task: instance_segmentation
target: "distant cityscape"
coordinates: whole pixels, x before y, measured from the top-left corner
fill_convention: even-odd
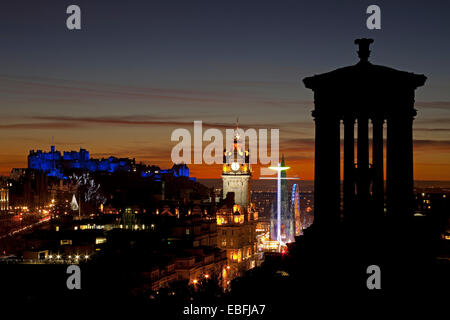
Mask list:
[[[355,40],[359,60],[356,64],[304,78],[303,85],[314,93],[314,139],[297,139],[314,149],[314,181],[307,181],[289,176],[290,163],[298,159],[291,155],[299,145],[289,146],[277,151],[276,161],[263,168],[277,175],[256,178],[252,148],[246,148],[245,140],[252,138],[240,130],[238,120],[226,147],[216,147],[214,161],[222,158],[215,174],[215,179],[199,179],[193,176],[188,165],[173,160],[170,169],[124,157],[91,158],[98,150],[63,151],[52,144],[48,150],[29,150],[26,168],[12,168],[8,176],[0,177],[0,290],[12,301],[37,303],[53,313],[53,306],[69,303],[77,312],[92,302],[96,307],[103,301],[106,306],[97,310],[130,311],[129,304],[142,304],[151,317],[159,307],[165,316],[173,311],[177,316],[156,318],[179,319],[181,314],[193,315],[194,308],[240,307],[237,319],[248,306],[268,306],[271,319],[300,318],[309,307],[317,313],[326,308],[333,312],[345,306],[359,305],[360,300],[373,309],[384,303],[397,303],[400,296],[421,305],[425,296],[448,291],[450,259],[450,181],[414,181],[413,123],[417,114],[414,103],[415,91],[426,84],[427,76],[372,64],[369,60],[373,39],[361,38]],[[180,308],[189,308],[187,313],[181,313]],[[68,278],[71,268],[76,273]]]
[[[184,164],[176,164],[170,169],[136,163],[135,159],[110,157],[106,159],[92,159],[87,150],[61,152],[51,145],[49,152],[30,150],[28,157],[28,168],[12,168],[10,176],[1,178],[0,244],[2,249],[0,262],[22,264],[91,264],[117,255],[118,249],[142,238],[147,238],[145,247],[119,254],[132,254],[131,259],[137,259],[135,265],[139,265],[141,282],[129,290],[135,294],[150,294],[179,282],[189,286],[211,277],[217,279],[224,290],[230,287],[230,282],[263,262],[265,252],[278,252],[276,229],[276,189],[269,187],[275,181],[254,181],[244,185],[240,181],[251,176],[250,164],[243,164],[237,168],[224,165],[222,179],[200,182],[189,175],[189,168]],[[283,206],[282,235],[283,245],[293,241],[295,236],[299,234],[313,222],[313,184],[305,183],[306,188],[301,191],[302,181],[285,180],[283,184]],[[137,263],[142,255],[146,256],[146,262]],[[294,231],[294,214],[298,220]],[[229,190],[224,191],[222,184]]]
[[[111,255],[124,245],[145,240],[146,245],[121,254],[135,260],[135,265],[139,265],[141,282],[128,289],[133,293],[151,295],[178,282],[196,286],[203,279],[213,277],[217,279],[224,290],[228,289],[231,281],[264,262],[264,253],[277,253],[276,180],[254,180],[244,188],[239,182],[237,189],[224,195],[222,185],[231,173],[225,164],[221,179],[197,180],[189,175],[189,168],[182,163],[167,169],[137,163],[134,159],[110,157],[106,159],[91,159],[87,150],[60,153],[52,145],[49,152],[31,150],[28,156],[28,168],[13,168],[9,177],[1,177],[0,200],[0,243],[2,251],[0,263],[29,264],[89,264],[111,259]],[[282,191],[282,245],[292,243],[314,222],[314,186],[312,181],[284,180]],[[415,215],[433,216],[449,204],[450,186],[444,182],[439,187],[433,187],[439,182],[419,183],[415,191]],[[235,192],[247,194],[251,199],[246,208],[235,199]],[[243,172],[239,169],[231,174],[237,180]],[[443,232],[442,239],[450,239],[450,234]],[[148,255],[144,262],[140,260],[140,255]],[[296,215],[299,220],[296,228]]]

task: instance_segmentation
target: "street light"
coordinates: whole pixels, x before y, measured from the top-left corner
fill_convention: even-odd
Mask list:
[[[280,163],[279,162],[277,167],[271,166],[269,169],[277,171],[278,175],[277,176],[277,234],[278,248],[278,252],[280,252],[281,246],[281,172],[287,170],[291,167],[282,167]]]

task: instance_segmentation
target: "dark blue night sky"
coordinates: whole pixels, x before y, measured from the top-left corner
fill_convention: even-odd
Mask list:
[[[450,177],[450,41],[450,3],[446,1],[227,1],[220,0],[198,1],[46,1],[16,0],[2,6],[0,13],[1,46],[0,55],[0,135],[0,172],[6,174],[11,167],[24,165],[28,149],[47,148],[53,135],[60,149],[88,148],[95,156],[114,154],[120,156],[135,155],[139,160],[167,165],[171,147],[170,132],[180,126],[189,127],[194,119],[220,125],[233,124],[237,115],[244,126],[256,125],[280,128],[282,146],[298,176],[312,177],[313,124],[310,112],[312,108],[312,93],[301,84],[301,78],[358,62],[354,38],[369,37],[376,39],[372,49],[371,62],[429,76],[427,85],[419,90],[416,97],[419,113],[416,123],[416,179],[440,179],[442,170]],[[82,12],[82,31],[66,30],[66,7],[71,4],[80,5]],[[366,28],[366,7],[372,4],[380,5],[382,29],[373,31]]]

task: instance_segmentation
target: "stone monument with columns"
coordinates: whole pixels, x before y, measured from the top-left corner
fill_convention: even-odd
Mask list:
[[[358,55],[360,61],[354,65],[342,68],[326,73],[305,78],[303,81],[306,88],[313,90],[315,107],[312,113],[315,121],[315,201],[314,224],[319,227],[332,227],[342,223],[349,225],[371,224],[386,218],[390,221],[401,221],[413,216],[413,135],[412,126],[416,111],[414,107],[415,90],[426,82],[426,76],[397,70],[369,62],[370,51],[369,46],[373,43],[373,39],[358,39],[354,42],[359,46]],[[341,176],[341,142],[343,138],[343,180]],[[341,135],[341,126],[343,126],[343,137]],[[344,182],[341,190],[341,178]]]

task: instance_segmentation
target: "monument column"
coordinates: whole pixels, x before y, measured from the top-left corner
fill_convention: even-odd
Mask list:
[[[314,223],[323,227],[329,227],[337,224],[340,220],[340,121],[338,117],[329,114],[324,115],[316,110],[312,113],[315,119],[315,130],[316,134],[315,141],[315,181],[314,194],[315,200],[314,219]]]
[[[368,133],[368,117],[365,115],[360,115],[358,118],[358,124],[357,151],[357,170],[358,174],[357,187],[357,197],[359,204],[365,205],[369,198],[369,177],[368,173],[369,167],[369,149],[368,142],[369,138]]]
[[[393,201],[395,196],[393,188],[393,181],[394,177],[393,168],[393,158],[392,160],[394,144],[393,139],[393,129],[394,131],[393,124],[393,119],[388,115],[386,122],[386,129],[387,133],[386,142],[386,203],[387,215],[390,217],[393,211]]]
[[[354,129],[355,119],[353,115],[345,115],[344,118],[344,221],[351,221],[354,219],[355,209],[355,177],[354,140]]]
[[[383,145],[383,128],[384,120],[382,115],[375,115],[372,120],[373,128],[372,152],[373,172],[373,193],[375,216],[380,217],[384,216],[384,172],[383,159],[384,159],[383,152],[384,154]]]
[[[412,130],[413,120],[416,112],[412,107],[405,110],[403,114],[394,114],[388,120],[388,130],[387,141],[388,145],[387,162],[387,166],[389,174],[387,182],[389,187],[387,196],[388,208],[388,212],[395,218],[408,217],[412,216],[413,212],[413,157]]]

